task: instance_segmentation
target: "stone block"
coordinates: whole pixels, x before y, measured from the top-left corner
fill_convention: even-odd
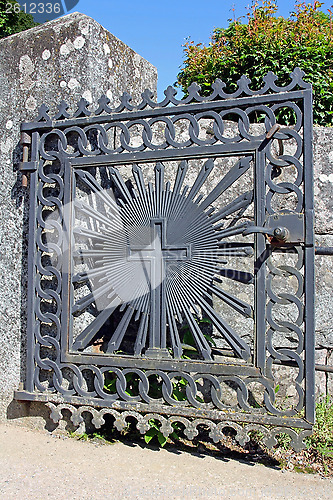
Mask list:
[[[333,278],[333,256],[321,255],[316,255],[315,260],[315,271],[316,275],[315,288],[315,318],[316,346],[319,347],[333,348],[333,307],[332,300]],[[333,246],[333,235],[316,235],[316,246]]]
[[[318,400],[321,396],[326,394],[327,388],[327,373],[323,371],[316,370],[315,381],[315,392],[316,400]],[[321,365],[326,365],[327,363],[328,353],[327,349],[316,349],[315,354],[315,363]]]
[[[315,232],[319,234],[333,234],[333,128],[320,127],[314,126],[313,142],[314,176],[315,219]]]

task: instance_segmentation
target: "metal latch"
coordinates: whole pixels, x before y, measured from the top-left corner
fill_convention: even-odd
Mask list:
[[[304,214],[289,212],[287,213],[280,213],[268,216],[265,221],[263,226],[250,226],[245,229],[242,234],[245,236],[254,233],[261,233],[266,235],[270,239],[271,243],[293,243],[298,244],[304,241]]]

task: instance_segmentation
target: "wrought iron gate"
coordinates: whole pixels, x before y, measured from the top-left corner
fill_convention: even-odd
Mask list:
[[[82,422],[82,412],[89,411],[97,428],[104,422],[104,414],[113,414],[117,428],[123,428],[129,415],[136,418],[141,433],[148,429],[151,416],[160,420],[165,436],[173,432],[172,422],[181,422],[189,439],[196,435],[201,424],[209,428],[213,440],[223,439],[223,429],[233,427],[240,442],[245,443],[251,430],[260,429],[267,445],[273,445],[278,432],[290,433],[294,448],[301,448],[303,438],[311,432],[314,415],[314,269],[312,180],[312,105],[310,85],[304,82],[302,70],[294,69],[289,86],[279,87],[272,72],[265,77],[261,90],[251,91],[249,79],[242,77],[234,94],[225,93],[223,82],[216,80],[210,97],[201,97],[199,86],[192,84],[187,98],[177,101],[175,89],[168,87],[163,103],[155,103],[149,90],[143,93],[140,105],[134,106],[125,92],[117,109],[111,109],[106,96],[100,98],[98,109],[91,111],[83,98],[73,114],[64,101],[53,118],[43,104],[35,122],[21,124],[24,150],[23,175],[30,174],[29,287],[27,374],[25,390],[15,394],[18,399],[47,401],[53,420],[58,421],[64,408],[71,410],[74,424]],[[281,372],[288,380],[287,398],[278,397]],[[279,115],[290,116],[291,126],[279,126]]]

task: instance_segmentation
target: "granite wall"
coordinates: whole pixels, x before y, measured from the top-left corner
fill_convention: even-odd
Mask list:
[[[333,129],[315,126],[313,139],[314,159],[314,186],[315,208],[315,223],[316,245],[333,247]],[[316,297],[315,301],[316,327],[315,331],[316,339],[316,363],[333,367],[333,256],[316,255],[315,259],[316,277]],[[333,394],[333,373],[327,373],[316,370],[316,388],[317,394]]]

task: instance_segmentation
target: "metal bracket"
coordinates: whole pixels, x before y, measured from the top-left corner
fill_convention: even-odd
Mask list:
[[[20,141],[23,147],[23,152],[22,157],[23,155],[23,160],[22,164],[27,163],[29,155],[29,146],[31,143],[31,136],[26,132],[21,132],[21,139]],[[28,183],[27,177],[25,173],[23,173],[22,178],[22,187],[27,187],[27,183]],[[24,170],[22,169],[21,168],[21,163],[20,165],[20,170]]]
[[[333,247],[327,246],[323,247],[319,246],[316,246],[315,249],[315,254],[318,255],[333,255]]]
[[[254,233],[261,233],[272,238],[271,242],[274,243],[274,240],[279,243],[291,243],[298,244],[304,241],[304,214],[298,213],[278,213],[267,217],[263,226],[249,226],[243,233],[244,236]]]
[[[24,161],[26,162],[20,162],[19,165],[19,169],[20,171],[29,172],[35,171],[37,170],[40,163],[41,162],[35,161],[31,161],[33,162]]]

